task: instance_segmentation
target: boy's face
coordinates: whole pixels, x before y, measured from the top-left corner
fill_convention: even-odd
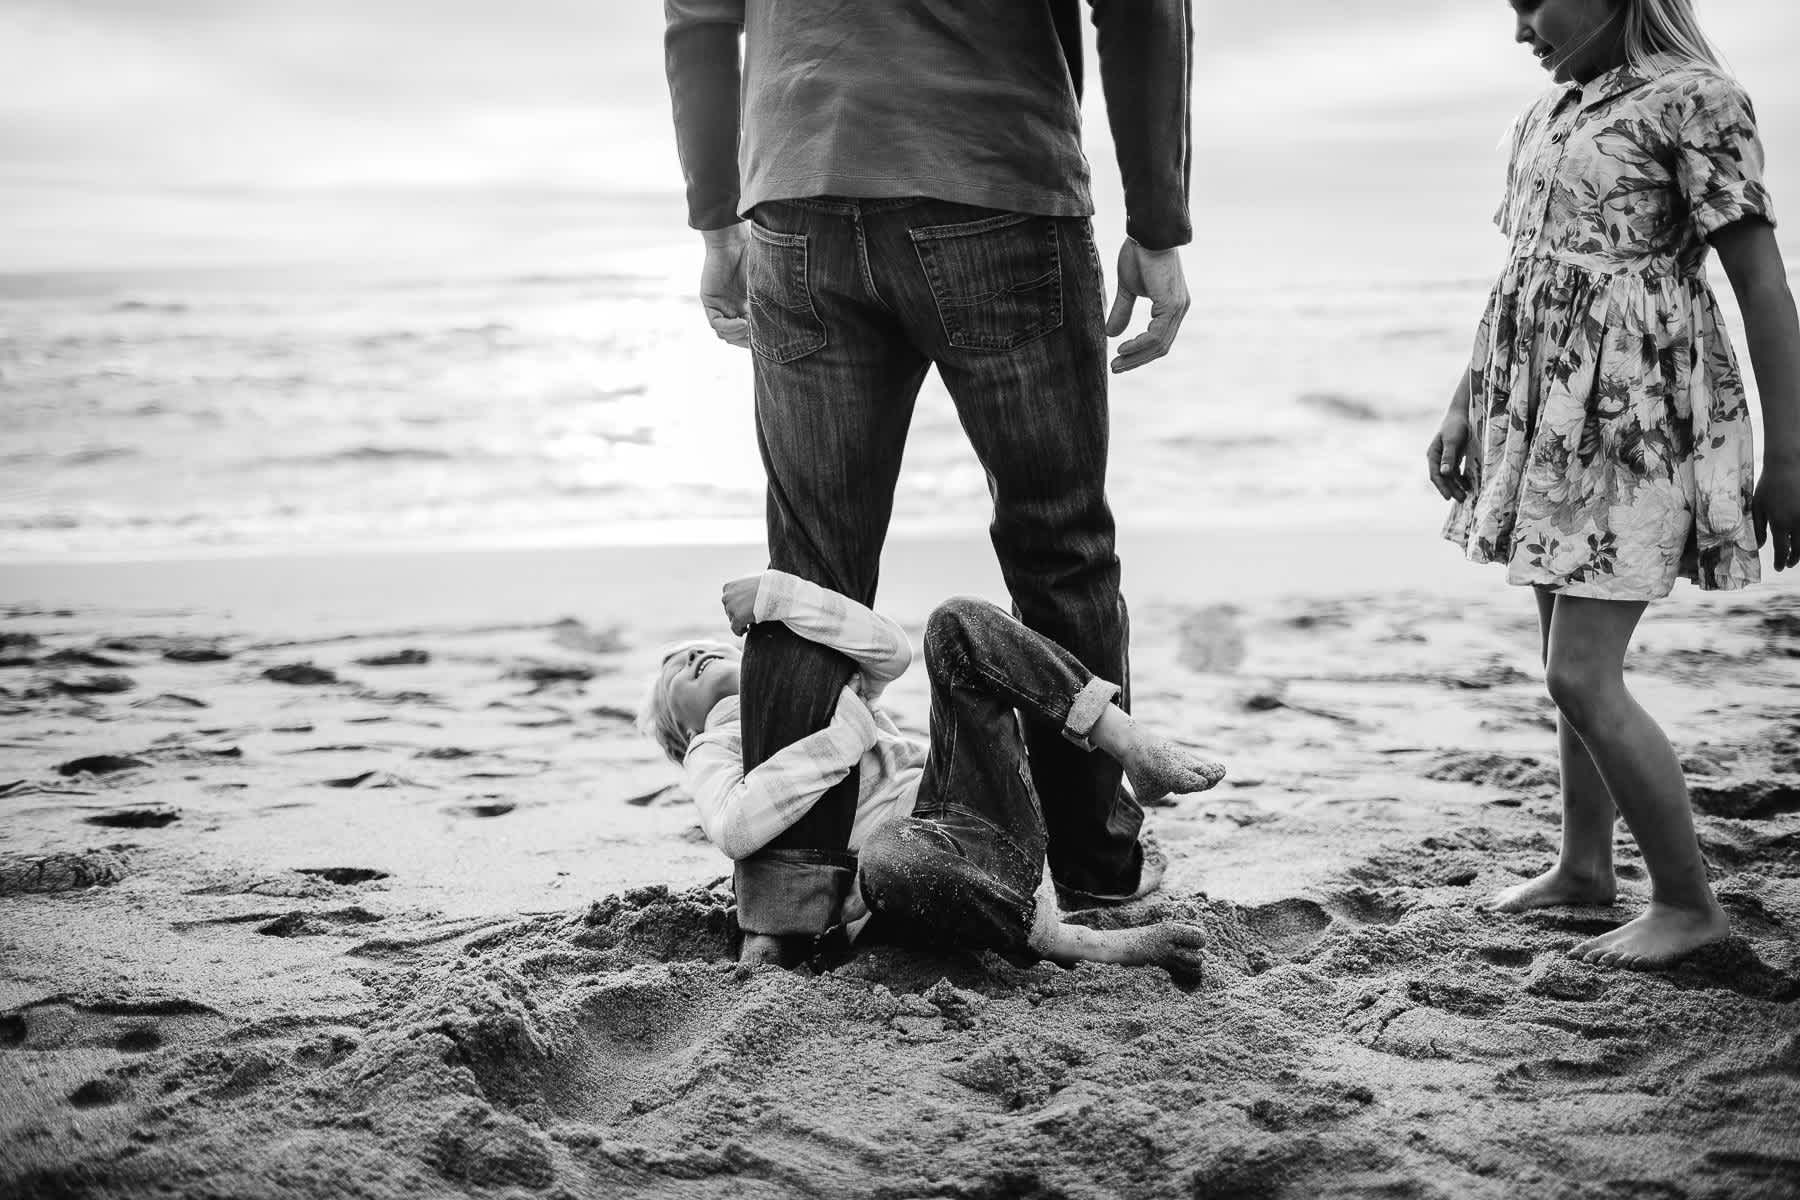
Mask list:
[[[670,656],[663,664],[663,673],[668,682],[668,695],[671,714],[683,729],[691,733],[701,730],[709,713],[723,699],[739,693],[740,655],[736,648],[720,644],[704,644],[689,647]]]

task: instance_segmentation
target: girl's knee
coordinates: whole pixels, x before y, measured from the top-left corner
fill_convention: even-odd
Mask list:
[[[1546,666],[1546,688],[1551,698],[1566,720],[1579,729],[1590,725],[1595,715],[1622,685],[1618,670],[1611,664],[1575,656],[1552,656]]]

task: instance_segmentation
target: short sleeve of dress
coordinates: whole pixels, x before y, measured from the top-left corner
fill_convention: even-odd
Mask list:
[[[1498,209],[1494,209],[1494,223],[1505,236],[1512,237],[1517,231],[1517,203],[1521,181],[1530,178],[1531,164],[1525,160],[1526,146],[1535,146],[1534,132],[1543,121],[1548,105],[1541,96],[1521,110],[1499,142],[1507,151],[1507,191],[1500,196]]]
[[[1770,199],[1763,180],[1764,156],[1750,99],[1736,83],[1721,76],[1703,75],[1683,84],[1676,152],[1676,183],[1688,205],[1690,221],[1701,237],[1709,238],[1720,229],[1751,216],[1774,222]]]
[[[1493,215],[1493,223],[1510,239],[1515,233],[1513,214],[1516,180],[1526,167],[1520,160],[1522,148],[1526,141],[1526,134],[1533,121],[1541,102],[1535,102],[1519,113],[1501,140],[1501,145],[1508,151],[1505,188],[1498,208]]]

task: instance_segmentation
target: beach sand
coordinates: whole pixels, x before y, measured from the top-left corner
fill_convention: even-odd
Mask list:
[[[1543,694],[1530,598],[1425,538],[1327,531],[1147,535],[1125,543],[1139,717],[1228,763],[1225,785],[1150,813],[1172,863],[1165,889],[1143,903],[1083,918],[1107,925],[1182,916],[1209,933],[1207,976],[1188,991],[1157,969],[1033,966],[873,945],[817,974],[735,966],[726,861],[703,842],[673,770],[630,724],[645,672],[667,639],[718,630],[717,584],[758,566],[753,549],[590,549],[5,567],[0,578],[0,1196],[1256,1197],[1785,1196],[1800,1194],[1800,595],[1786,578],[1728,597],[1682,589],[1648,617],[1630,663],[1634,689],[1670,732],[1690,773],[1701,840],[1734,935],[1669,973],[1625,974],[1569,961],[1566,949],[1645,904],[1642,862],[1621,826],[1619,905],[1499,916],[1481,902],[1552,861],[1558,824],[1552,710]],[[986,547],[943,539],[890,548],[882,603],[916,634],[932,602],[955,590],[999,595]],[[925,687],[917,670],[887,694],[902,726],[923,728]]]

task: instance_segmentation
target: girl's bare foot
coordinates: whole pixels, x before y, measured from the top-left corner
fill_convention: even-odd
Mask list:
[[[1667,966],[1703,947],[1729,935],[1729,924],[1724,910],[1715,901],[1706,909],[1679,908],[1653,901],[1645,912],[1619,928],[1580,943],[1569,952],[1571,957],[1599,965],[1629,969],[1653,969]]]
[[[1490,906],[1498,912],[1519,912],[1537,908],[1571,905],[1578,906],[1609,906],[1616,900],[1616,880],[1610,872],[1603,876],[1582,875],[1569,870],[1560,864],[1534,878],[1497,893]]]
[[[1210,789],[1225,777],[1225,769],[1222,764],[1204,759],[1159,736],[1135,729],[1135,735],[1119,757],[1139,804],[1152,804],[1170,794],[1188,794]]]

